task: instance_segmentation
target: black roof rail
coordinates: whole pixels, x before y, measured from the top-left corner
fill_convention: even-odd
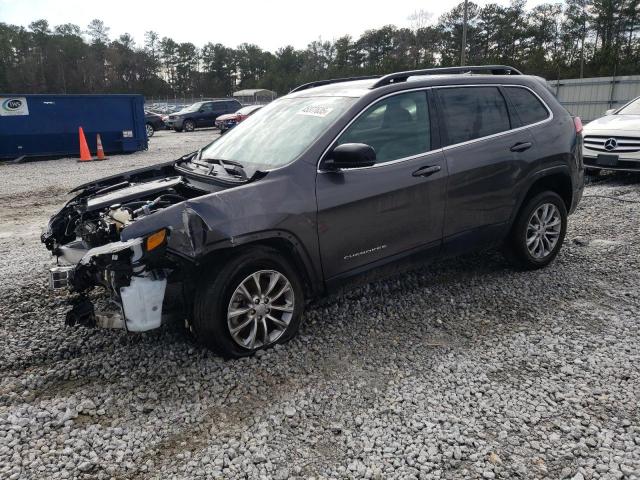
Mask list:
[[[293,93],[315,87],[325,85],[350,81],[370,79],[380,78],[380,75],[374,75],[370,76],[349,77],[332,79],[322,80],[307,83],[299,86],[291,90],[289,93]]]
[[[403,82],[412,76],[430,75],[451,74],[459,74],[479,72],[489,72],[494,75],[522,75],[521,72],[513,67],[502,65],[486,65],[484,66],[465,66],[453,67],[433,68],[400,72],[392,73],[381,77],[378,81],[373,84],[372,89],[398,82]]]

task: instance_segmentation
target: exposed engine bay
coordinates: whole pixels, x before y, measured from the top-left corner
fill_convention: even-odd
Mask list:
[[[66,205],[62,212],[49,223],[51,235],[44,239],[46,245],[56,256],[61,257],[71,263],[77,263],[79,252],[120,240],[120,232],[130,224],[149,214],[190,198],[207,193],[189,186],[181,177],[177,176],[141,183],[131,183],[127,181],[103,188],[90,195],[77,197]]]
[[[251,181],[236,166],[219,163],[213,164],[182,157],[184,161],[137,170],[78,187],[75,191],[80,193],[66,204],[49,222],[47,230],[42,236],[42,241],[57,258],[57,265],[50,270],[50,283],[52,288],[66,288],[78,296],[72,300],[73,308],[67,315],[67,324],[119,328],[135,331],[144,331],[160,326],[166,287],[171,276],[179,267],[179,262],[167,254],[167,244],[175,225],[160,220],[161,227],[135,236],[126,234],[140,221],[169,208],[199,197]],[[105,288],[110,295],[110,305],[116,309],[106,314],[94,312],[92,303],[88,299],[89,292],[96,286]]]

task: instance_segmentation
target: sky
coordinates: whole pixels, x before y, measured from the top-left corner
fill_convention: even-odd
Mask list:
[[[391,24],[410,27],[408,17],[414,12],[421,9],[433,14],[432,23],[461,0],[386,0],[318,0],[314,1],[296,0],[251,0],[237,1],[191,0],[187,1],[141,0],[0,0],[0,22],[26,26],[36,19],[46,19],[51,26],[64,23],[74,23],[84,29],[93,18],[100,18],[110,29],[110,37],[114,38],[124,33],[131,33],[139,47],[143,45],[145,31],[154,30],[161,36],[168,36],[179,42],[191,42],[200,47],[208,42],[220,43],[233,48],[242,43],[254,43],[266,50],[274,51],[289,44],[302,50],[313,40],[332,40],[346,34],[356,38],[365,30]],[[528,8],[544,2],[542,0],[529,0]],[[481,6],[491,2],[487,0],[474,0]],[[506,5],[509,0],[493,0],[493,2]]]

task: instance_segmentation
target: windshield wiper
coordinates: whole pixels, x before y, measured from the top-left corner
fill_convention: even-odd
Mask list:
[[[249,180],[243,165],[237,162],[231,160],[211,159],[208,158],[203,160],[207,163],[216,163],[223,167],[225,171],[235,176],[239,177],[243,180]]]

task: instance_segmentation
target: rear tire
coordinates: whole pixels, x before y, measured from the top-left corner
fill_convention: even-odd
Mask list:
[[[233,257],[209,273],[196,292],[194,305],[193,328],[197,340],[215,352],[227,358],[238,358],[252,355],[259,350],[269,348],[286,342],[295,336],[299,328],[304,307],[303,291],[301,278],[289,261],[274,249],[263,247],[253,247]]]
[[[153,137],[155,131],[153,127],[150,123],[146,123],[148,124],[145,124],[145,128],[147,136],[147,138],[149,138]]]
[[[505,256],[515,267],[527,270],[531,270],[544,267],[554,260],[562,246],[566,232],[567,224],[567,210],[563,199],[553,191],[544,191],[527,200],[520,210],[504,247]]]

